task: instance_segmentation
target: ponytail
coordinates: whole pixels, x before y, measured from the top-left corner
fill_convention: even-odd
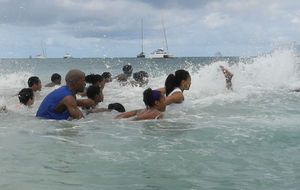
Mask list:
[[[166,96],[168,96],[175,88],[175,75],[173,74],[169,74],[165,82]]]
[[[151,107],[154,106],[155,102],[155,101],[159,101],[161,97],[161,95],[160,91],[156,90],[151,90],[153,89],[150,88],[146,89],[143,93],[143,100],[145,104],[147,107]]]
[[[165,82],[166,96],[168,96],[175,88],[180,86],[182,80],[187,80],[190,75],[188,71],[184,70],[178,70],[175,72],[175,76],[174,74],[170,74],[167,78]]]

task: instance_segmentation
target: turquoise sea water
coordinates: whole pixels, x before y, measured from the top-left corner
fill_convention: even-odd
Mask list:
[[[0,189],[112,189],[156,189],[296,189],[300,188],[300,141],[299,116],[300,112],[299,93],[291,92],[294,88],[300,87],[298,58],[291,50],[281,50],[271,54],[248,59],[234,58],[179,58],[164,60],[138,59],[41,59],[0,59],[0,104],[8,107],[8,113],[0,113],[0,158],[1,162],[0,173]],[[24,87],[29,76],[38,75],[44,84],[48,82],[52,73],[57,72],[64,76],[69,69],[75,68],[83,70],[87,74],[108,71],[115,75],[121,72],[122,66],[128,63],[132,64],[135,71],[144,70],[150,74],[149,88],[157,88],[162,86],[167,75],[181,68],[188,69],[192,77],[192,85],[190,90],[185,92],[185,102],[181,105],[172,106],[167,109],[164,119],[155,121],[144,121],[116,120],[112,118],[118,113],[107,113],[91,114],[80,120],[74,121],[50,121],[38,119],[34,117],[39,104],[45,95],[54,89],[43,89],[38,95],[34,106],[30,109],[20,107],[14,94]],[[104,107],[113,102],[120,102],[129,110],[144,107],[141,94],[146,87],[120,86],[116,81],[104,86],[104,101],[98,107]],[[234,73],[233,84],[233,92],[226,90],[224,77],[218,67],[222,64]]]

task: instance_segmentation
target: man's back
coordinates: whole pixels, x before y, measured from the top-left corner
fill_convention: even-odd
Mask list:
[[[71,91],[69,90],[68,86],[63,86],[59,88],[47,95],[41,104],[37,112],[36,116],[39,117],[50,119],[61,120],[65,120],[69,118],[71,116],[70,115],[67,109],[66,109],[61,112],[56,112],[55,109],[60,102],[67,96],[73,96]]]

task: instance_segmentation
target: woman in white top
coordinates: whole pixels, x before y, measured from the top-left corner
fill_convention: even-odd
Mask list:
[[[158,89],[163,93],[166,94],[166,105],[171,105],[169,104],[177,103],[178,104],[183,102],[184,100],[183,91],[185,90],[189,90],[191,83],[191,77],[188,71],[184,70],[177,70],[175,73],[175,75],[173,74],[168,75],[168,76],[165,82],[165,86],[166,87]]]

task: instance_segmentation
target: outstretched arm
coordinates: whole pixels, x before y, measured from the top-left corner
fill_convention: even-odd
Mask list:
[[[232,90],[232,82],[231,82],[233,75],[229,70],[224,68],[224,66],[220,66],[221,69],[225,77],[226,81],[226,85],[227,89]]]
[[[127,118],[132,117],[136,115],[137,115],[137,113],[141,110],[134,110],[132,111],[126,112],[118,115],[114,118],[116,119]]]
[[[157,111],[154,111],[156,112],[152,112],[143,114],[137,116],[134,120],[143,120],[158,119],[162,119],[163,115],[161,112]]]

